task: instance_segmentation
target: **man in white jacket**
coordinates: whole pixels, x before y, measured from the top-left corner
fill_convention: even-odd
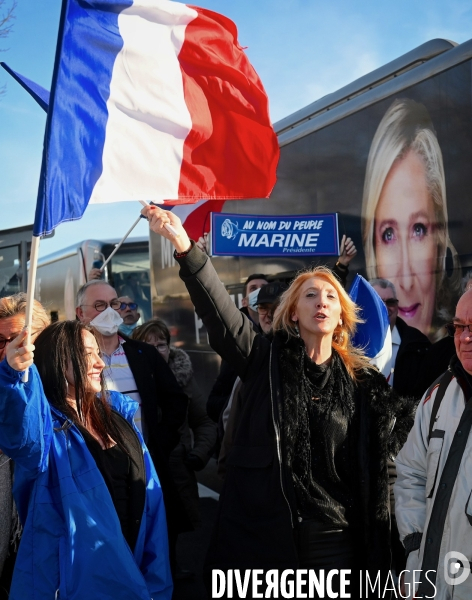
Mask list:
[[[434,598],[438,600],[472,600],[472,576],[471,572],[472,548],[472,293],[470,289],[459,300],[453,322],[447,325],[448,333],[454,336],[456,352],[446,373],[440,376],[423,397],[418,407],[414,426],[396,460],[397,481],[394,487],[397,524],[408,558],[405,576],[405,597],[425,598]]]

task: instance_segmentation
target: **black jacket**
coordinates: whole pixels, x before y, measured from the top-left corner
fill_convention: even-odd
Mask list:
[[[207,560],[207,569],[297,568],[297,557],[293,539],[293,529],[297,524],[297,515],[291,487],[291,474],[286,470],[283,459],[284,443],[281,424],[283,403],[279,364],[279,356],[283,346],[282,337],[277,335],[272,339],[256,334],[251,324],[235,306],[219,280],[208,258],[194,246],[186,257],[177,259],[181,266],[180,275],[189,291],[198,315],[205,323],[212,347],[234,367],[244,384],[242,411],[233,444],[227,458],[227,471]],[[372,369],[366,371],[356,399],[359,404],[361,428],[358,445],[359,487],[362,518],[362,538],[359,542],[365,562],[363,566],[373,570],[388,569],[390,564],[389,535],[389,500],[387,458],[398,453],[413,423],[414,404],[398,398],[378,372]],[[396,418],[395,431],[391,432]]]
[[[226,361],[222,359],[219,373],[207,400],[206,408],[208,416],[216,423],[220,424],[221,416],[227,405],[237,377],[237,374],[233,367]],[[254,330],[258,333],[262,333],[261,327],[251,320]],[[247,308],[244,307],[239,310],[250,319]]]
[[[448,336],[432,344],[426,355],[421,368],[417,375],[417,393],[422,396],[439,376],[446,371],[452,359],[456,354],[454,338]]]
[[[151,454],[158,448],[167,458],[180,440],[180,429],[186,419],[188,402],[188,398],[176,381],[175,377],[167,363],[152,345],[131,339],[120,334],[125,340],[123,347],[141,399],[143,420],[146,424],[148,435],[147,444]]]
[[[142,418],[146,425],[147,433],[147,445],[161,483],[166,510],[167,523],[170,536],[175,536],[178,532],[188,530],[190,525],[186,517],[186,513],[169,469],[169,456],[180,440],[180,427],[184,424],[187,414],[188,398],[176,381],[175,377],[168,365],[159,353],[152,345],[131,339],[121,334],[120,335],[125,341],[123,347],[141,399]]]
[[[426,389],[419,389],[418,378],[422,370],[422,366],[430,348],[431,344],[427,337],[417,329],[406,324],[401,318],[397,317],[395,324],[399,332],[401,340],[394,367],[394,371],[393,388],[401,395],[416,396],[419,400]]]
[[[206,405],[206,410],[208,415],[215,423],[219,423],[221,415],[227,404],[237,377],[237,375],[235,371],[227,361],[221,360],[219,373],[211,390]]]

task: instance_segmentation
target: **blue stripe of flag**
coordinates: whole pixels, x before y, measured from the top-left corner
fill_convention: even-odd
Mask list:
[[[41,86],[10,68],[5,62],[0,62],[0,65],[32,96],[46,113],[48,110],[50,96],[50,92]]]
[[[61,19],[44,144],[42,165],[33,233],[37,236],[48,234],[60,223],[81,218],[88,204],[94,187],[102,172],[102,157],[108,113],[106,104],[109,97],[111,76],[115,60],[123,45],[118,25],[118,14],[133,4],[132,0],[100,0],[84,2],[80,0],[63,0]]]

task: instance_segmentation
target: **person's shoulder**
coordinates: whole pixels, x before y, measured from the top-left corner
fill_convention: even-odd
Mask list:
[[[130,338],[125,338],[123,345],[123,349],[126,355],[130,369],[135,372],[139,362],[140,369],[142,370],[144,364],[150,372],[157,374],[162,372],[162,370],[170,370],[169,366],[154,346],[144,342],[135,340]]]
[[[119,413],[124,417],[129,420],[133,418],[139,406],[138,402],[137,402],[128,396],[116,391],[111,390],[106,392],[108,401],[113,410],[117,411]]]
[[[383,374],[374,368],[365,368],[358,375],[357,386],[361,396],[364,400],[372,413],[376,415],[376,419],[386,424],[397,415],[406,411],[409,414],[413,415],[416,409],[418,403],[417,399],[409,396],[400,396],[389,384]]]
[[[361,389],[367,389],[387,391],[391,389],[384,375],[374,366],[366,366],[357,370],[355,374],[356,378],[357,387]]]
[[[407,343],[416,343],[423,344],[428,347],[432,344],[427,337],[418,329],[407,324],[404,320],[397,316],[395,324],[399,332],[402,342]]]
[[[390,386],[385,377],[378,369],[372,366],[364,367],[356,371],[356,387],[370,404],[374,405],[378,404],[383,405],[386,399],[392,399],[396,394],[391,386]]]
[[[136,350],[141,353],[143,352],[149,355],[154,356],[158,351],[150,344],[141,341],[135,340],[125,335],[120,333],[120,336],[123,340],[123,348],[126,353],[126,348],[131,348]]]

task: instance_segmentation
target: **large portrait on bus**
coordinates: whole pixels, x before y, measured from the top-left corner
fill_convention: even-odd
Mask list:
[[[394,100],[380,121],[371,144],[367,161],[362,203],[362,238],[368,279],[383,278],[394,284],[398,301],[399,316],[408,324],[430,336],[445,320],[451,320],[460,284],[459,258],[449,235],[446,184],[442,153],[430,115],[425,105],[407,97]],[[448,275],[446,264],[448,257],[453,268]]]
[[[451,319],[457,300],[471,267],[471,238],[468,224],[472,222],[472,183],[471,62],[467,61],[361,109],[282,148],[278,182],[272,198],[279,207],[291,197],[291,205],[302,213],[311,210],[319,213],[333,211],[339,212],[340,231],[354,238],[359,253],[350,270],[359,272],[369,279],[383,277],[394,284],[399,302],[399,316],[409,325],[415,327],[434,340],[444,336],[444,323]]]

